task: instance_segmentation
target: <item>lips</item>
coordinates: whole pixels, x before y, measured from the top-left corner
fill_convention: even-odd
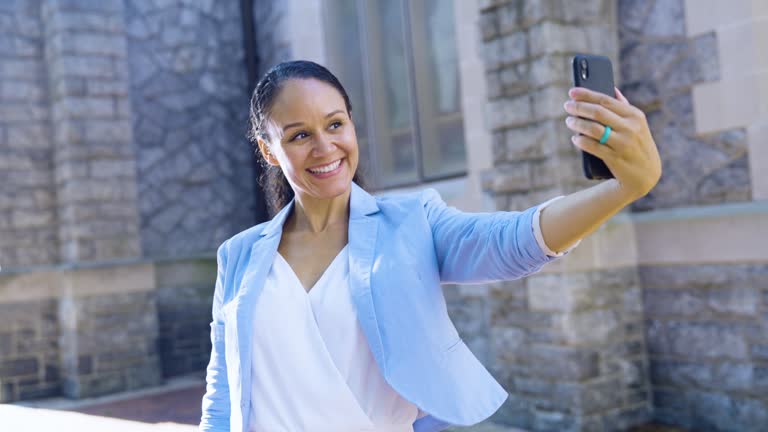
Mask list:
[[[335,170],[339,167],[341,162],[343,158],[342,158],[328,164],[311,168],[309,168],[306,170],[314,174],[322,174],[330,172]]]

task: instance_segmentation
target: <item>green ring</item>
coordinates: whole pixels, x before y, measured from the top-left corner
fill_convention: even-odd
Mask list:
[[[604,133],[599,141],[600,144],[605,144],[607,141],[611,133],[611,127],[606,125]]]

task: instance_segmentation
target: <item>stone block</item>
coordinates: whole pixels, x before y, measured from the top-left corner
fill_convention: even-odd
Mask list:
[[[649,317],[696,317],[708,311],[704,290],[691,290],[677,289],[673,290],[657,289],[646,289],[644,292],[644,304],[645,310]]]
[[[44,100],[45,94],[44,89],[37,82],[21,81],[5,81],[0,82],[0,99],[2,99],[4,103],[7,101],[17,101],[29,103],[36,102],[40,102]]]
[[[558,135],[553,122],[541,122],[524,127],[520,127],[507,130],[504,135],[504,151],[505,159],[510,162],[520,160],[537,159],[551,156],[554,152],[554,144]]]
[[[721,77],[720,71],[721,69],[719,60],[717,40],[716,36],[714,32],[710,32],[696,37],[690,41],[691,47],[691,55],[696,63],[696,69],[695,82],[701,82],[718,81]]]
[[[685,36],[685,26],[680,24],[685,22],[683,6],[683,0],[668,0],[670,1],[655,2],[648,12],[643,32],[645,36],[662,37],[681,37]]]
[[[13,333],[9,332],[0,333],[0,358],[6,358],[11,356],[14,352],[13,347],[14,347],[13,338]]]
[[[719,392],[708,392],[691,390],[687,392],[687,399],[691,407],[692,417],[689,427],[698,430],[726,430],[755,431],[760,429],[759,425],[768,425],[768,408],[764,400],[742,397],[738,397]]]
[[[88,80],[86,93],[90,96],[108,96],[123,97],[128,96],[128,83],[124,80]]]
[[[0,363],[0,376],[5,378],[10,377],[32,375],[37,374],[39,365],[37,357],[25,357],[11,360],[5,360]]]
[[[53,14],[66,11],[90,12],[113,13],[121,13],[123,10],[123,0],[45,0],[44,7],[44,13],[49,14]]]
[[[82,119],[99,118],[114,118],[115,114],[114,103],[112,98],[82,97],[69,97],[54,104],[52,112],[54,121],[84,118]]]
[[[650,406],[646,403],[635,404],[635,405],[611,412],[604,416],[602,420],[602,428],[606,431],[617,431],[632,430],[636,427],[642,427],[654,418],[654,414]],[[597,430],[595,429],[584,429],[587,430]]]
[[[99,12],[84,11],[80,12],[74,11],[61,11],[52,15],[46,22],[47,30],[52,33],[57,33],[73,31],[80,32],[86,32],[121,33],[124,29],[124,24],[121,15],[106,14]]]
[[[126,375],[127,389],[131,390],[157,386],[163,383],[159,367],[153,362],[147,362],[149,363],[144,365],[141,367],[127,369],[125,373]]]
[[[131,140],[133,135],[130,122],[125,120],[109,120],[90,120],[84,124],[84,139],[90,142],[99,142],[108,143],[116,147],[123,146],[129,150],[132,146]]]
[[[750,272],[748,267],[744,265],[689,265],[687,266],[640,266],[638,270],[642,286],[646,288],[661,288],[674,289],[687,288],[691,289],[698,288],[719,288],[727,286],[750,286]]]
[[[528,367],[531,375],[565,381],[584,380],[598,376],[599,370],[597,351],[567,347],[532,344],[521,359]]]
[[[691,422],[691,410],[686,398],[685,390],[673,388],[655,387],[652,391],[654,407],[654,416],[658,421],[662,421],[667,424],[682,426],[689,426]]]
[[[109,373],[111,374],[106,374],[89,377],[80,377],[80,393],[77,398],[94,397],[121,392],[127,390],[126,380],[124,374],[118,373]]]
[[[530,167],[529,163],[518,163],[516,164],[510,164],[497,168],[488,176],[483,179],[484,188],[491,190],[496,193],[503,193],[527,190],[531,188]]]
[[[91,176],[97,178],[116,178],[131,179],[135,178],[136,172],[136,167],[134,161],[130,160],[93,160],[89,162],[89,171]]]
[[[650,354],[676,355],[691,358],[717,358],[746,359],[749,355],[746,337],[750,329],[742,323],[700,322],[649,320],[646,335]]]
[[[486,41],[497,36],[499,33],[499,17],[497,13],[493,12],[494,13],[481,13],[479,16],[479,26],[481,34],[482,39]]]
[[[503,128],[521,126],[534,120],[531,101],[529,95],[523,95],[513,98],[507,98],[490,101],[486,104],[486,116],[489,128],[492,130]]]
[[[15,58],[4,58],[2,62],[0,62],[0,77],[4,79],[20,79],[32,81],[38,81],[42,79],[44,74],[43,63],[37,59]]]
[[[610,310],[594,310],[592,311],[585,311],[568,314],[563,317],[562,326],[566,339],[570,344],[581,345],[588,345],[592,344],[596,345],[619,340],[623,335],[623,328],[619,316],[619,312]]]
[[[107,79],[116,78],[119,76],[116,62],[113,58],[105,56],[82,56],[67,54],[63,54],[50,63],[50,70],[53,80],[78,78],[83,79]]]
[[[45,125],[38,123],[30,123],[26,124],[13,124],[6,126],[6,131],[9,147],[23,149],[50,149],[50,143],[47,135],[48,130]]]
[[[132,193],[135,188],[127,184],[121,179],[84,179],[70,181],[62,185],[59,189],[59,193],[62,205],[88,201],[119,201],[128,198],[135,198]]]
[[[715,313],[734,316],[753,317],[757,314],[760,297],[758,290],[751,288],[729,288],[724,289],[713,289],[708,291],[707,300],[708,305]]]
[[[62,391],[60,383],[48,383],[46,384],[28,386],[18,386],[18,400],[30,400],[55,397],[60,395]]]
[[[530,56],[536,56],[550,54],[563,54],[568,55],[575,52],[593,52],[610,53],[616,50],[616,39],[612,37],[612,32],[607,24],[584,26],[569,25],[550,21],[543,21],[531,27],[529,31],[529,38]]]
[[[623,289],[599,280],[600,276],[596,274],[580,273],[571,273],[569,274],[551,274],[535,275],[528,278],[528,301],[532,310],[544,310],[565,312],[583,310],[595,308],[615,307],[621,305]]]
[[[536,120],[559,120],[563,122],[560,126],[563,132],[569,131],[565,126],[564,119],[566,114],[563,105],[569,98],[568,93],[570,86],[566,85],[560,86],[547,86],[534,92],[531,97],[532,115]],[[566,138],[572,134],[567,132]]]

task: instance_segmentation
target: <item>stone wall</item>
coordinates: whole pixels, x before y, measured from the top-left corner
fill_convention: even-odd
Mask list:
[[[252,152],[245,137],[247,128],[249,92],[244,61],[242,23],[238,1],[155,2],[132,0],[126,2],[126,19],[130,73],[130,95],[133,111],[133,128],[137,149],[139,203],[141,218],[141,237],[146,257],[175,257],[193,254],[210,254],[225,239],[255,223],[253,164]]]
[[[224,239],[256,223],[252,151],[246,139],[249,92],[245,67],[240,2],[104,0],[31,0],[0,2],[0,278],[0,402],[61,395],[81,398],[158,385],[164,377],[203,372],[210,352],[209,327],[217,247]]]
[[[696,430],[717,431],[763,431],[768,423],[768,266],[755,264],[724,265],[645,266],[640,269],[647,326],[646,330],[650,357],[655,409],[655,417],[662,422]]]
[[[124,4],[119,0],[92,2],[45,0],[41,9],[45,34],[44,48],[47,83],[51,93],[50,103],[57,215],[56,223],[60,262],[71,263],[141,257],[137,203],[135,152],[131,127],[131,109],[127,93],[126,37],[122,17]]]
[[[200,259],[196,260],[169,260],[156,263],[156,300],[159,328],[158,346],[164,378],[188,374],[199,374],[204,378],[204,372],[210,358],[211,349],[210,330],[211,312],[213,297],[211,288],[215,282],[217,268],[215,260]]]
[[[59,330],[57,301],[51,300],[17,302],[6,304],[0,304],[0,384],[0,403],[44,397],[55,396],[61,394],[60,371]]]
[[[41,16],[40,0],[30,0],[23,2],[0,2],[0,186],[0,267],[29,266],[56,262],[58,255],[52,147],[51,141],[49,99],[46,70],[43,57],[44,34]]]
[[[768,424],[766,341],[765,291],[767,286],[765,265],[726,263],[722,264],[661,266],[643,266],[640,270],[643,293],[655,417],[658,421],[696,430],[719,431],[762,431]],[[700,134],[696,130],[709,129],[696,124],[692,92],[695,85],[721,80],[717,33],[711,32],[687,38],[685,14],[703,11],[686,11],[683,0],[659,1],[619,0],[621,73],[625,95],[646,112],[664,164],[662,179],[650,194],[632,205],[634,212],[682,206],[709,206],[752,199],[746,128],[735,128]],[[705,4],[690,2],[688,6],[704,8]]]
[[[632,205],[633,210],[640,211],[669,207],[712,204],[751,200],[747,137],[746,129],[739,128],[700,135],[696,133],[691,87],[700,83],[720,80],[720,66],[715,33],[709,33],[690,38],[686,36],[683,0],[620,0],[618,4],[621,53],[620,70],[623,92],[630,101],[645,111],[663,161],[663,174],[658,185],[645,197]]]
[[[61,366],[63,394],[71,398],[92,397],[159,385],[162,381],[157,347],[158,327],[155,294],[152,290],[142,292],[116,293],[76,297],[65,296],[57,302],[61,329]]]
[[[643,423],[651,417],[650,389],[644,336],[641,294],[636,268],[598,269],[589,271],[549,272],[491,286],[486,307],[476,307],[487,327],[487,343],[473,335],[478,334],[459,324],[460,332],[485,351],[491,371],[511,394],[506,404],[492,417],[493,422],[534,430],[612,431]],[[487,126],[494,136],[494,168],[485,173],[483,187],[495,199],[497,210],[522,210],[557,195],[566,194],[593,185],[581,172],[580,154],[570,142],[571,133],[564,125],[565,114],[562,105],[571,86],[570,58],[578,52],[607,54],[618,66],[618,45],[615,1],[594,0],[576,3],[552,1],[480,1],[481,25],[489,100],[486,109]]]

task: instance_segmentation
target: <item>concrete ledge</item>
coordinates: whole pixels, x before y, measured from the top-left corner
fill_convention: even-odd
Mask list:
[[[43,266],[23,269],[5,270],[0,274],[0,303],[23,302],[62,297],[66,292],[76,298],[94,295],[150,291],[160,288],[213,286],[216,275],[216,257],[197,257],[175,259],[115,261],[99,262],[82,265]]]
[[[567,256],[546,266],[542,272],[589,271],[640,265],[665,265],[768,262],[768,250],[765,246],[764,233],[768,232],[768,200],[708,206],[665,209],[642,213],[621,212],[588,237]]]

